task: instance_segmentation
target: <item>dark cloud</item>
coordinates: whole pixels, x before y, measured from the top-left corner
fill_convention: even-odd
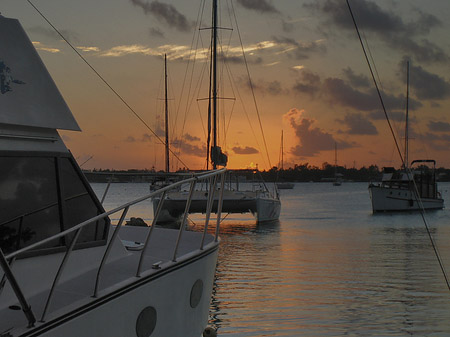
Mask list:
[[[153,136],[149,134],[145,133],[145,135],[144,133],[141,139],[142,142],[151,142],[153,138]]]
[[[428,124],[428,127],[430,131],[439,132],[449,132],[450,130],[450,123],[437,121],[439,122],[430,121]]]
[[[315,120],[302,117],[302,112],[296,109],[292,109],[283,116],[289,121],[291,126],[294,130],[295,134],[299,141],[299,144],[291,148],[291,153],[298,157],[313,157],[317,155],[322,151],[333,150],[336,142],[340,149],[344,149],[356,146],[355,145],[342,141],[338,141],[329,133],[319,128],[313,126]]]
[[[238,4],[239,4],[243,7],[250,10],[254,10],[261,13],[276,13],[276,14],[280,13],[275,7],[266,0],[237,0]]]
[[[200,141],[200,138],[196,136],[193,136],[187,133],[184,135],[184,139],[187,141]]]
[[[441,100],[450,97],[450,83],[440,76],[436,74],[431,73],[427,71],[420,66],[410,65],[410,85],[414,94],[420,99],[429,100]]]
[[[302,70],[300,75],[301,79],[297,81],[293,87],[293,90],[298,93],[308,94],[312,97],[314,97],[321,89],[321,81],[319,75],[316,74],[308,70]]]
[[[362,74],[356,75],[350,67],[346,67],[348,68],[343,69],[343,72],[345,77],[350,84],[355,87],[361,87],[365,88],[370,87],[370,82],[368,77]]]
[[[291,38],[281,36],[274,36],[272,38],[274,42],[281,45],[285,45],[294,48],[286,53],[286,54],[298,60],[304,60],[310,58],[311,54],[315,53],[324,54],[327,52],[325,45],[321,43],[316,41],[301,43]]]
[[[379,133],[376,128],[373,124],[367,117],[360,113],[347,113],[343,120],[337,119],[336,121],[348,127],[346,133],[354,135],[375,135]]]
[[[157,125],[156,126],[156,127],[154,131],[156,135],[160,137],[164,137],[165,135],[165,130],[164,126],[163,126],[159,124]]]
[[[262,80],[260,80],[255,83],[253,83],[253,88],[258,91],[264,94],[268,94],[274,96],[282,95],[286,95],[290,92],[289,91],[288,89],[283,88],[281,82],[276,80],[270,82],[266,82]],[[248,80],[246,83],[248,84]]]
[[[323,90],[332,104],[337,104],[342,106],[349,107],[362,111],[368,111],[379,110],[381,106],[378,95],[375,89],[371,89],[367,91],[362,91],[355,89],[341,79],[337,78],[328,78],[324,80]],[[400,110],[404,109],[406,102],[406,98],[403,94],[396,96],[392,94],[382,93],[384,103],[388,111],[393,110]],[[410,99],[409,106],[412,111],[422,106],[420,102]]]
[[[439,151],[447,151],[450,146],[450,135],[448,134],[437,134],[429,132],[425,133],[415,137],[414,138],[418,139],[421,143],[426,144],[427,147]]]
[[[404,111],[400,111],[394,110],[396,111],[390,111],[388,112],[388,116],[390,120],[399,122],[405,120],[405,113]],[[384,112],[381,110],[377,110],[375,111],[371,111],[368,113],[368,117],[372,120],[385,120],[386,118]],[[415,120],[415,118],[409,116],[409,120],[411,121]]]
[[[131,136],[131,135],[126,137],[124,141],[127,142],[133,143],[136,142],[151,142],[153,138],[153,136],[149,134],[145,133],[145,135],[144,133],[140,139],[136,139],[135,136]]]
[[[252,55],[246,57],[246,60],[241,56],[236,56],[224,55],[223,53],[219,53],[218,55],[218,59],[230,64],[244,64],[247,60],[247,63],[252,64],[260,64],[264,61],[261,57]]]
[[[32,33],[54,40],[62,40],[61,36],[54,30],[49,28],[45,28],[40,26],[35,26],[28,29],[29,32]],[[61,29],[60,31],[61,33],[68,41],[73,42],[79,42],[79,40],[78,35],[74,32],[69,30]]]
[[[350,1],[352,10],[359,28],[365,32],[375,34],[391,48],[401,51],[410,55],[421,62],[448,62],[450,58],[442,48],[423,37],[430,33],[432,29],[442,26],[442,22],[435,16],[416,9],[415,12],[416,17],[414,21],[408,22],[404,22],[401,17],[390,11],[381,8],[376,2],[367,0]],[[327,1],[316,2],[305,5],[307,8],[320,11],[328,20],[327,24],[333,24],[341,28],[348,30],[355,30],[352,22],[346,2],[339,0],[325,0]]]
[[[259,92],[263,94],[263,95],[267,94],[272,96],[285,95],[289,94],[289,89],[283,88],[281,82],[274,80],[270,82],[267,82],[261,79],[257,81],[252,81],[252,86],[254,90]],[[250,83],[247,77],[236,77],[236,83],[240,86],[246,89],[251,89]]]
[[[177,138],[172,143],[172,147],[178,149],[184,155],[189,155],[206,158],[206,146],[203,144],[199,145],[195,143],[201,141],[199,137],[188,134],[190,133],[185,133],[181,139]]]
[[[243,155],[256,154],[260,152],[256,149],[252,147],[249,147],[247,146],[243,148],[239,146],[235,146],[237,147],[233,147],[232,150],[233,150],[235,154]]]
[[[420,62],[427,63],[441,62],[440,63],[448,62],[450,59],[443,49],[435,44],[426,39],[421,39],[421,41],[417,42],[407,36],[403,36],[391,35],[387,41],[390,47],[396,48],[409,55],[413,55],[416,60]]]
[[[282,28],[283,32],[287,33],[291,33],[294,29],[294,25],[293,24],[289,22],[284,20],[285,19],[281,19]]]
[[[130,142],[131,143],[136,142],[136,139],[132,136],[127,136],[124,141],[126,142]]]
[[[160,29],[156,28],[150,28],[149,32],[151,36],[160,38],[164,38],[165,37],[163,32]]]
[[[281,82],[275,80],[273,81],[268,83],[267,86],[267,92],[272,95],[288,94],[288,91],[282,88]]]
[[[156,0],[149,2],[141,0],[130,0],[132,4],[142,9],[146,15],[150,14],[154,16],[158,21],[165,23],[170,27],[177,29],[179,31],[186,32],[191,30],[195,25],[191,22],[172,5],[163,3]]]

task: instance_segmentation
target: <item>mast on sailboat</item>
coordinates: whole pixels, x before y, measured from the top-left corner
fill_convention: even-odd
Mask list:
[[[169,160],[169,130],[168,111],[168,84],[167,77],[168,79],[167,70],[167,56],[168,55],[164,54],[164,61],[165,93],[165,171],[168,172],[170,171]]]
[[[409,113],[409,61],[407,61],[407,75],[406,96],[406,106],[405,127],[405,141],[404,168],[408,170],[409,162],[409,157],[408,159],[409,151],[409,127],[408,123]]]
[[[282,129],[281,138],[281,170],[285,169],[284,168],[284,144],[283,135],[283,131]]]
[[[217,169],[218,165],[222,166],[226,166],[227,162],[227,157],[221,150],[221,148],[217,144],[217,31],[218,29],[217,24],[218,8],[217,4],[217,0],[213,0],[212,9],[212,20],[211,63],[211,71],[210,94],[210,99],[212,102],[212,119],[213,125],[212,129],[213,137],[213,144],[210,155],[213,169]],[[211,101],[210,101],[209,106],[211,106]],[[208,142],[208,148],[209,146],[209,140]]]

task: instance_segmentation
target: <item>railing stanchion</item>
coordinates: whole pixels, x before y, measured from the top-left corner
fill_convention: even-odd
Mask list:
[[[21,290],[13,274],[5,257],[1,248],[0,249],[0,264],[19,302],[26,317],[28,321],[28,328],[33,327],[36,320],[34,315],[31,309],[31,307],[27,302],[24,295]]]
[[[118,234],[122,224],[128,211],[130,206],[128,206],[124,208],[124,209],[118,224],[117,224],[113,234],[104,254],[101,263],[97,272],[97,274],[94,288],[94,292],[93,297],[97,297],[98,293],[98,290],[100,275],[103,269],[105,263],[109,255],[112,246]]]
[[[158,218],[164,202],[166,194],[165,190],[160,197],[160,200],[157,207],[156,212],[154,212],[154,218],[145,241],[143,249],[142,249],[137,270],[136,277],[140,277],[141,275],[142,266],[143,262],[144,255],[147,249],[148,244],[154,228],[156,224]]]
[[[6,277],[6,273],[4,273],[2,278],[0,282],[0,297],[2,293],[5,285],[6,283],[7,278]],[[11,268],[16,259],[16,257],[13,257],[10,261],[8,265],[9,265],[9,268]]]
[[[215,242],[217,242],[218,241],[219,233],[221,218],[221,214],[223,202],[223,198],[225,179],[225,173],[222,173],[219,198],[218,205],[217,216],[217,220],[215,236]]]
[[[190,184],[190,189],[187,201],[186,202],[185,209],[182,221],[180,225],[180,228],[172,260],[174,262],[176,262],[176,257],[179,246],[184,228],[186,226],[187,222],[188,215],[191,203],[194,190],[196,183],[197,178],[193,179]]]
[[[216,176],[209,178],[210,182],[208,197],[207,206],[205,217],[205,222],[203,234],[201,242],[200,249],[203,250],[204,245],[204,241],[206,236],[209,223],[214,201],[214,196],[216,187],[217,179],[217,174]]]
[[[54,291],[58,283],[66,264],[79,236],[80,232],[81,232],[82,228],[81,228],[76,231],[74,236],[68,248],[67,249],[59,268],[55,277],[47,299],[47,301],[45,306],[41,317],[40,322],[44,322],[45,320],[45,316],[50,305],[51,300],[53,296]]]
[[[114,174],[113,174],[108,181],[108,183],[101,200],[101,203],[102,205],[105,199],[109,189],[114,176]]]

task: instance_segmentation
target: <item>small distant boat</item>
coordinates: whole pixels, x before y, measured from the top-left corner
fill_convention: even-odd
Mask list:
[[[22,84],[8,80],[8,87],[0,93],[0,187],[0,337],[23,337],[27,336],[66,337],[92,336],[101,337],[121,336],[156,337],[178,336],[199,337],[207,324],[219,245],[219,215],[214,236],[207,233],[210,212],[206,214],[204,233],[188,232],[183,225],[178,229],[155,228],[154,221],[151,226],[122,226],[130,209],[159,193],[165,194],[172,186],[168,186],[107,212],[103,208],[76,161],[65,145],[57,130],[80,130],[77,123],[18,20],[5,18],[0,15],[0,62],[10,75],[21,79]],[[224,178],[225,170],[217,170],[186,180],[193,187],[198,180]],[[120,219],[114,227],[111,223],[110,216],[117,213]],[[221,192],[213,189],[212,194]]]
[[[335,170],[334,177],[333,186],[341,186],[342,184],[342,174],[337,173],[337,144],[335,141],[335,164],[334,166]]]
[[[368,186],[371,199],[373,212],[401,211],[439,209],[444,208],[444,201],[441,195],[438,191],[435,169],[436,164],[435,160],[415,160],[408,164],[409,159],[408,114],[409,74],[409,61],[407,64],[407,98],[405,124],[405,143],[404,164],[401,170],[396,170],[392,167],[384,167],[383,174],[381,183],[372,183]],[[413,168],[413,164],[419,164],[418,168]],[[428,168],[427,164],[432,166]]]
[[[290,182],[282,181],[280,181],[276,183],[276,185],[278,189],[293,189],[295,185],[294,183]],[[280,163],[281,171],[284,172],[284,146],[283,131],[282,129],[281,138],[281,158]]]
[[[293,189],[295,185],[294,183],[290,182],[277,182],[276,184],[278,189]]]

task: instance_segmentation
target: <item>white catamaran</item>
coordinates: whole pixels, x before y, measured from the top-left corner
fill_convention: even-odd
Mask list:
[[[181,336],[199,337],[206,327],[217,259],[220,203],[215,235],[207,234],[210,213],[206,214],[204,233],[187,232],[182,225],[179,230],[150,227],[122,226],[129,212],[137,203],[144,202],[158,193],[166,194],[171,185],[108,212],[104,210],[72,155],[63,142],[57,130],[80,130],[77,123],[18,20],[0,17],[0,210],[0,337],[32,336],[63,337],[95,336],[100,337],[124,336],[153,337]],[[185,180],[193,189],[197,181],[223,179],[225,170],[218,170]],[[109,216],[117,213],[121,217],[116,226],[112,226]],[[211,194],[220,193],[212,188]],[[163,203],[157,206],[157,214]]]
[[[258,184],[251,190],[242,190],[232,187],[231,183],[226,185],[222,186],[223,196],[222,212],[227,213],[252,213],[258,222],[271,221],[278,220],[281,208],[281,204],[276,186],[272,192],[265,183]],[[207,146],[208,150],[207,159],[211,161],[214,170],[219,166],[226,166],[228,158],[223,152],[217,141],[217,104],[218,98],[217,72],[218,26],[217,22],[218,18],[218,0],[213,0],[212,9],[211,50],[211,72],[209,100],[212,113],[212,145],[209,150],[209,140]],[[165,194],[166,199],[160,215],[158,219],[159,222],[171,222],[179,220],[185,209],[190,213],[204,213],[210,196],[207,188],[204,190],[195,190],[192,194],[192,201],[188,208],[186,208],[186,200],[191,193],[187,191],[176,191]],[[212,211],[216,213],[219,200],[216,196],[213,201]],[[161,197],[156,197],[153,201],[155,211]]]

